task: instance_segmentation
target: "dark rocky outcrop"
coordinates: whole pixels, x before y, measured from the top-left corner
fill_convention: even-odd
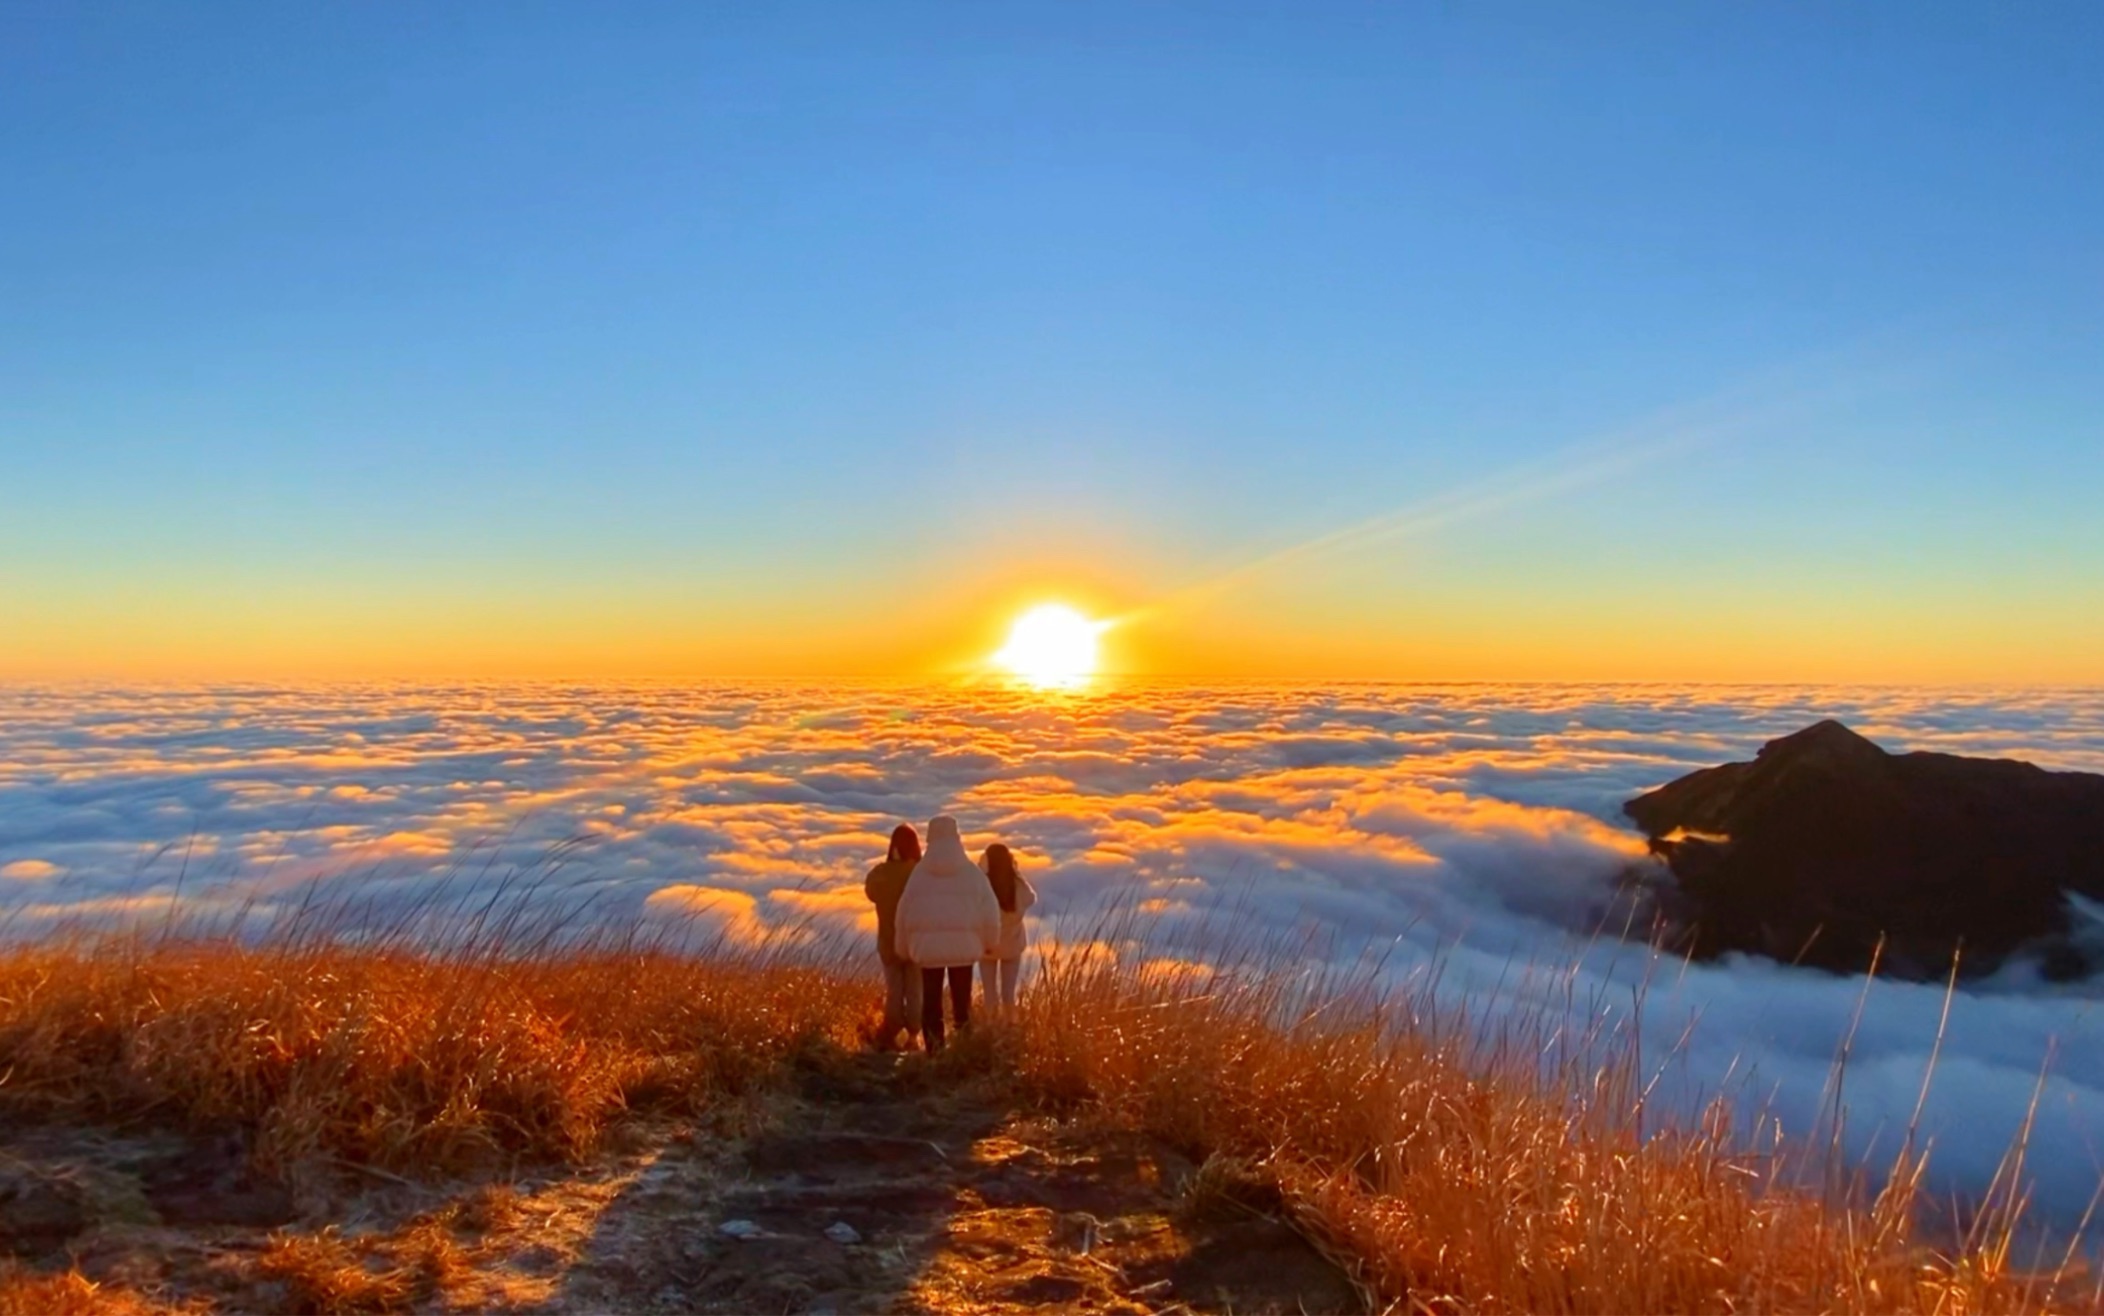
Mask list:
[[[1692,772],[1623,806],[1671,870],[1685,904],[1691,948],[1697,955],[1743,950],[1844,971],[1863,971],[1884,937],[1884,971],[1910,977],[1942,977],[1962,944],[1961,973],[1986,972],[2027,942],[2040,946],[2049,969],[2068,976],[2088,971],[2087,959],[2068,938],[2068,891],[2104,900],[2104,775],[2046,771],[2028,763],[1928,753],[1892,754],[1833,720],[1765,744],[1754,760]]]

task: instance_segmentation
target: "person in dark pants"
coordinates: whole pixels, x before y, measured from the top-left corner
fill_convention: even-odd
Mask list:
[[[930,1054],[940,1050],[945,1042],[945,1026],[941,998],[946,974],[952,1015],[960,1032],[969,1024],[973,994],[973,966],[966,965],[940,968],[925,968],[921,970],[921,989],[923,1008],[921,1026]]]
[[[965,850],[956,821],[946,814],[930,820],[926,853],[912,871],[897,906],[894,950],[899,958],[919,966],[922,973],[922,1034],[928,1052],[940,1051],[945,1041],[943,1009],[944,982],[946,975],[955,1024],[961,1031],[969,1022],[973,967],[981,960],[998,952],[1001,935],[1001,908],[985,876]]]
[[[865,894],[876,908],[878,951],[886,985],[886,1002],[879,1047],[889,1051],[902,1028],[911,1040],[918,1037],[923,1016],[922,975],[915,965],[898,957],[895,945],[896,910],[911,872],[921,857],[920,839],[910,825],[900,824],[892,832],[887,859],[870,870],[865,881]]]

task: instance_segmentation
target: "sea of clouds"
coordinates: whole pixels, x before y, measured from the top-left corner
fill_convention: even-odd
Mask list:
[[[1015,689],[737,685],[686,688],[578,686],[141,689],[0,688],[0,915],[15,938],[89,921],[165,920],[201,912],[260,929],[324,891],[345,925],[390,929],[504,900],[538,903],[566,931],[633,924],[734,940],[855,940],[874,926],[860,883],[894,822],[955,812],[972,844],[1007,840],[1041,893],[1040,944],[1087,942],[1113,905],[1148,943],[1123,952],[1173,960],[1228,937],[1269,940],[1281,954],[1406,977],[1437,970],[1440,992],[1482,1011],[1553,1009],[1636,1028],[1660,1070],[1658,1103],[1683,1110],[1720,1090],[1805,1132],[1831,1107],[1833,1059],[1850,1035],[1844,1141],[1873,1165],[1896,1150],[1917,1102],[1946,1002],[1937,986],[1852,980],[1745,959],[1685,966],[1618,939],[1618,880],[1645,857],[1618,809],[1626,798],[1697,767],[1750,756],[1763,741],[1833,715],[1889,747],[2022,757],[2052,768],[2104,771],[2104,693],[1635,686],[1139,685],[1054,697]],[[2048,986],[2020,964],[1952,1000],[1922,1126],[1935,1142],[1934,1183],[1961,1195],[1983,1190],[2038,1097],[2029,1163],[2041,1209],[2063,1223],[2080,1216],[2104,1174],[2104,1044],[2098,985]]]

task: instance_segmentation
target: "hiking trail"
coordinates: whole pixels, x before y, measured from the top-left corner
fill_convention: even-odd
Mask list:
[[[328,1185],[283,1189],[250,1170],[242,1140],[82,1129],[21,1129],[0,1133],[0,1247],[43,1269],[76,1267],[95,1284],[177,1307],[225,1312],[511,1312],[558,1316],[637,1311],[780,1314],[1092,1312],[1136,1316],[1364,1312],[1368,1305],[1348,1276],[1273,1212],[1225,1162],[1199,1167],[1155,1138],[1016,1108],[965,1058],[820,1049],[794,1063],[787,1089],[713,1111],[701,1120],[630,1125],[620,1147],[585,1168],[530,1167],[486,1180],[423,1182],[349,1165]]]
[[[1204,1214],[1181,1208],[1198,1166],[1154,1140],[1004,1109],[972,1084],[946,1085],[924,1057],[860,1053],[801,1073],[794,1096],[770,1128],[724,1156],[661,1157],[607,1212],[556,1311],[598,1310],[646,1290],[667,1306],[703,1312],[860,1313],[896,1312],[1315,1313],[1363,1311],[1364,1303],[1348,1278],[1287,1224],[1223,1198]],[[669,1204],[704,1205],[710,1227],[674,1235],[658,1227]]]

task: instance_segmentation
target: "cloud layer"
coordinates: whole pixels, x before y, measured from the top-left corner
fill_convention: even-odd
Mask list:
[[[859,882],[893,822],[955,811],[975,845],[999,838],[1017,848],[1043,895],[1042,936],[1092,937],[1106,902],[1137,910],[1151,956],[1188,954],[1228,929],[1319,961],[1379,960],[1395,976],[1439,970],[1443,989],[1484,1009],[1635,1010],[1648,1054],[1674,1056],[1659,1090],[1683,1106],[1724,1085],[1802,1130],[1817,1116],[1833,1060],[1862,1004],[1844,1091],[1852,1147],[1889,1155],[1912,1111],[1943,1006],[1937,989],[1898,983],[1862,984],[1760,963],[1660,967],[1635,947],[1587,935],[1617,917],[1614,880],[1643,850],[1617,813],[1627,796],[1830,715],[1893,747],[2011,755],[2057,767],[2104,771],[2104,697],[2098,694],[1629,686],[1140,686],[1054,700],[1011,690],[718,684],[699,688],[527,687],[0,691],[0,905],[18,936],[81,918],[166,917],[177,907],[276,918],[318,889],[357,900],[360,916],[386,927],[533,886],[536,902],[605,922],[690,927],[733,939],[868,931]],[[2104,1122],[2104,1049],[2089,988],[2045,988],[2019,968],[1955,1002],[1927,1112],[1943,1184],[1960,1190],[1984,1184],[2020,1123],[2049,1048],[2054,1054],[2032,1152],[2043,1204],[2072,1218],[2097,1187]],[[1513,970],[1577,965],[1577,982]]]

